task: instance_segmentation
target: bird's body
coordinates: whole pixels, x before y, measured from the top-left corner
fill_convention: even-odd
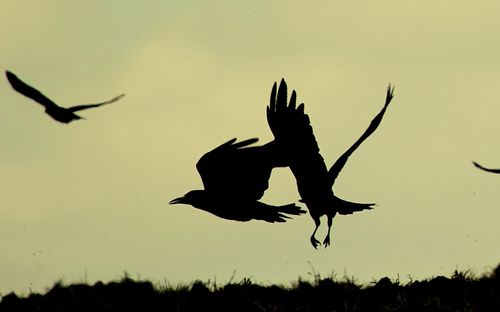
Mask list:
[[[369,127],[357,141],[338,159],[332,167],[328,169],[321,154],[309,122],[309,118],[304,112],[304,103],[295,108],[295,92],[292,93],[290,103],[287,107],[287,91],[286,84],[283,80],[277,94],[274,89],[271,95],[270,105],[268,107],[268,124],[276,137],[283,137],[282,141],[287,142],[286,150],[290,155],[289,166],[296,179],[298,191],[301,197],[301,201],[307,205],[309,212],[315,223],[315,228],[310,240],[315,249],[320,243],[315,237],[316,232],[320,225],[320,217],[326,214],[328,221],[328,232],[323,242],[326,248],[330,243],[330,231],[335,214],[350,214],[354,212],[372,208],[374,204],[354,203],[336,197],[332,188],[338,175],[347,161],[348,157],[358,148],[361,143],[373,133],[380,123],[387,107],[392,98],[392,92],[390,85],[387,93],[386,102],[382,110],[372,121]],[[281,115],[271,114],[277,111],[287,111],[294,119],[307,121],[307,123],[295,123],[293,128],[279,127],[280,121],[275,119]]]
[[[254,200],[248,200],[233,196],[221,198],[205,190],[193,190],[185,195],[183,200],[174,200],[170,202],[171,204],[182,203],[189,204],[196,208],[210,213],[222,219],[244,222],[252,220],[259,220],[272,223],[277,222],[286,222],[290,215],[299,215],[306,212],[294,204],[278,206],[269,205],[260,201]],[[195,199],[190,200],[191,197]]]
[[[84,119],[75,113],[75,112],[86,109],[96,107],[115,102],[121,98],[126,94],[122,94],[110,100],[101,103],[80,105],[67,108],[60,107],[54,102],[39,91],[21,80],[14,74],[10,71],[6,71],[6,76],[13,89],[31,99],[44,106],[46,113],[55,120],[67,124],[74,120]]]

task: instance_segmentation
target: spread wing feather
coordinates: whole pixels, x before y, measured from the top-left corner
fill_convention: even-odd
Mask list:
[[[376,130],[380,123],[388,106],[391,101],[393,97],[393,93],[394,89],[389,85],[387,90],[385,103],[382,109],[374,118],[371,122],[369,126],[357,141],[342,155],[339,158],[329,170],[328,172],[330,185],[334,186],[333,185],[340,172],[353,152]]]
[[[478,168],[487,172],[496,173],[496,174],[500,174],[500,169],[495,169],[487,168],[479,164],[480,163],[473,162],[474,165]]]
[[[271,173],[272,167],[266,153],[267,146],[258,146],[248,147],[259,140],[256,138],[236,142],[236,139],[232,139],[208,152],[201,157],[196,166],[204,185],[205,190],[214,194],[230,198],[242,198],[258,200],[263,196],[264,192],[268,187],[268,183]]]
[[[286,82],[282,79],[280,83],[278,91],[276,93],[276,83],[274,83],[271,94],[270,103],[267,109],[267,118],[268,124],[275,138],[276,143],[285,151],[290,155],[291,159],[298,160],[304,155],[319,154],[319,148],[315,138],[313,132],[308,115],[304,113],[304,104],[296,105],[296,92],[292,91],[289,102],[287,104],[287,87]]]
[[[68,111],[74,112],[90,108],[98,107],[103,105],[112,103],[117,101],[123,97],[125,96],[125,94],[121,94],[111,99],[100,103],[92,104],[87,104],[74,106],[66,109],[70,110]]]
[[[9,82],[13,88],[15,90],[21,94],[33,100],[47,108],[54,107],[59,107],[55,103],[39,91],[33,87],[27,84],[17,77],[16,75],[9,71],[6,71],[6,76]]]

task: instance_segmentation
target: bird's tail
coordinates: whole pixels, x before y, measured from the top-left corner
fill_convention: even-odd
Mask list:
[[[256,219],[262,220],[268,222],[274,223],[275,222],[285,222],[292,218],[288,215],[301,215],[307,212],[295,204],[290,204],[279,206],[275,206],[266,204],[261,202],[257,202],[256,212],[258,211]]]
[[[336,203],[335,204],[336,209],[339,214],[346,215],[365,210],[371,210],[375,204],[376,203],[357,203],[344,200],[339,198],[335,198]]]

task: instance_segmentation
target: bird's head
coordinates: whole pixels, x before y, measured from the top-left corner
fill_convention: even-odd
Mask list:
[[[191,205],[195,207],[202,207],[206,201],[207,195],[206,197],[206,192],[202,190],[192,190],[184,195],[184,196],[176,198],[170,201],[169,204],[184,204]]]

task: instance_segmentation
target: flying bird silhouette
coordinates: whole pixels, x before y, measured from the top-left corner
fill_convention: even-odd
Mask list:
[[[234,138],[201,156],[196,166],[203,183],[204,189],[190,191],[186,195],[172,200],[169,204],[187,204],[199,209],[209,212],[221,218],[238,221],[261,220],[269,222],[285,222],[289,215],[299,215],[306,212],[298,206],[291,204],[279,206],[272,206],[259,201],[269,186],[268,182],[273,168],[280,167],[285,167],[289,166],[288,153],[283,147],[288,144],[275,137],[273,141],[261,146],[249,146],[259,140],[255,138],[239,142]],[[267,113],[270,115],[284,115],[276,118],[280,120],[282,127],[300,127],[296,124],[304,120],[295,120],[281,111]]]
[[[500,169],[493,169],[487,168],[481,165],[476,162],[473,161],[473,164],[478,168],[487,172],[496,173],[496,174],[500,174]]]
[[[68,123],[74,120],[83,119],[84,118],[75,114],[75,112],[108,104],[115,102],[122,98],[125,94],[118,95],[110,100],[94,104],[79,105],[67,108],[60,107],[54,102],[39,91],[21,80],[14,74],[10,71],[6,71],[6,76],[14,90],[35,101],[45,107],[45,112],[55,120],[64,123]]]
[[[332,167],[328,170],[321,154],[310,124],[308,115],[304,113],[304,103],[296,107],[296,95],[294,91],[287,107],[287,87],[283,80],[276,95],[275,85],[271,95],[270,104],[267,108],[268,116],[268,123],[274,136],[287,144],[283,149],[290,153],[290,168],[296,179],[298,191],[301,197],[301,202],[305,203],[315,223],[315,228],[310,238],[311,243],[315,249],[321,243],[314,237],[321,223],[320,217],[326,214],[328,221],[328,232],[323,242],[325,247],[330,246],[330,232],[334,216],[338,213],[344,215],[368,209],[372,209],[373,203],[356,203],[347,201],[335,196],[332,188],[340,172],[346,163],[349,157],[378,127],[387,108],[393,97],[393,88],[389,85],[384,106],[371,122],[369,126],[358,140],[334,163]],[[295,119],[304,121],[299,123],[291,123],[295,127],[287,128],[282,126],[281,115],[275,112],[286,111],[289,119]]]
[[[289,215],[299,215],[306,212],[294,204],[279,206],[272,206],[259,201],[268,187],[268,182],[273,168],[285,166],[280,159],[280,152],[273,141],[263,146],[248,146],[259,140],[255,138],[236,143],[236,139],[232,139],[208,152],[201,157],[196,166],[204,186],[204,190],[193,190],[181,197],[172,200],[169,204],[187,204],[225,219],[238,221],[261,220],[269,222],[285,222]]]

